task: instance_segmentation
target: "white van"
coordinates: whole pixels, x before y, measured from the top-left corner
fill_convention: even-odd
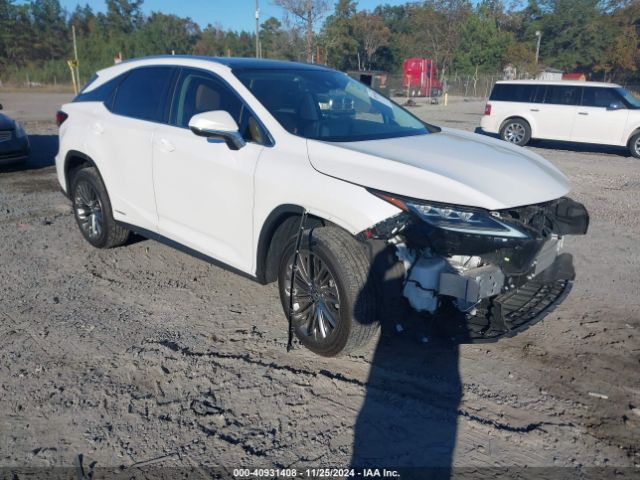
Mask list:
[[[483,117],[481,121],[481,128],[488,133],[499,133],[502,139],[520,146],[526,145],[531,138],[590,143],[620,146],[627,146],[633,156],[640,158],[640,100],[619,85],[595,82],[543,81],[507,81],[496,83],[493,89]]]

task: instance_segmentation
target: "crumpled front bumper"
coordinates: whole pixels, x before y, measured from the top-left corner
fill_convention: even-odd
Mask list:
[[[367,234],[367,238],[395,240],[398,256],[405,264],[404,296],[415,309],[426,313],[433,322],[447,331],[446,336],[465,342],[486,342],[513,335],[539,321],[565,298],[575,277],[572,255],[560,252],[563,235],[584,235],[588,229],[589,217],[584,205],[567,198],[562,198],[551,202],[516,208],[500,212],[501,217],[519,225],[529,233],[526,239],[514,239],[452,232],[434,228],[408,215],[396,217],[385,224],[377,226]],[[456,256],[473,256],[482,260],[476,268],[460,268],[450,262]],[[412,261],[408,262],[407,252],[418,252]]]
[[[447,337],[459,343],[481,343],[494,342],[502,338],[514,336],[542,320],[558,306],[570,292],[575,275],[571,254],[561,254],[552,265],[539,275],[517,287],[499,295],[484,300],[471,312],[465,314],[451,307],[440,310],[433,315],[434,326],[445,331]]]

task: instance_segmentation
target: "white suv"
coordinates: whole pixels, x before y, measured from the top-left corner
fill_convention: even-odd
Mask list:
[[[133,60],[101,71],[58,115],[61,145],[56,160],[59,182],[72,201],[76,219],[84,238],[98,249],[124,245],[131,230],[225,265],[262,283],[279,281],[281,301],[293,335],[314,352],[331,357],[363,346],[377,334],[382,317],[399,313],[387,307],[403,297],[417,310],[461,328],[467,341],[486,341],[513,334],[538,319],[564,295],[574,276],[570,254],[559,254],[563,234],[585,234],[589,218],[583,206],[567,198],[568,184],[563,174],[540,156],[472,133],[442,129],[424,123],[388,99],[339,72],[318,66],[266,60],[169,56]]]
[[[481,121],[481,128],[488,133],[499,133],[502,139],[520,146],[526,145],[531,138],[579,142],[628,147],[633,156],[640,158],[640,100],[619,85],[593,82],[578,82],[511,81],[507,82],[497,82],[493,89],[483,117]]]

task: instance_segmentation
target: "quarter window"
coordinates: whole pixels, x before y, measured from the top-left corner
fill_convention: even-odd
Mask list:
[[[537,85],[527,84],[496,84],[489,100],[498,101],[522,102],[526,103],[533,102],[536,94]]]
[[[111,110],[114,95],[118,86],[126,74],[124,74],[110,80],[88,92],[84,91],[99,77],[95,76],[74,99],[73,102],[103,102]]]
[[[132,70],[118,87],[113,107],[113,112],[120,115],[156,122],[166,122],[168,115],[169,93],[175,71],[172,67],[145,67]]]

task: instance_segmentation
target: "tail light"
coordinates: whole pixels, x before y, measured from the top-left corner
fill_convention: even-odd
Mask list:
[[[62,111],[58,111],[56,114],[56,122],[58,127],[59,127],[65,122],[68,117],[68,114]]]
[[[489,116],[491,113],[491,104],[489,103],[487,103],[485,107],[484,115],[487,116]]]

